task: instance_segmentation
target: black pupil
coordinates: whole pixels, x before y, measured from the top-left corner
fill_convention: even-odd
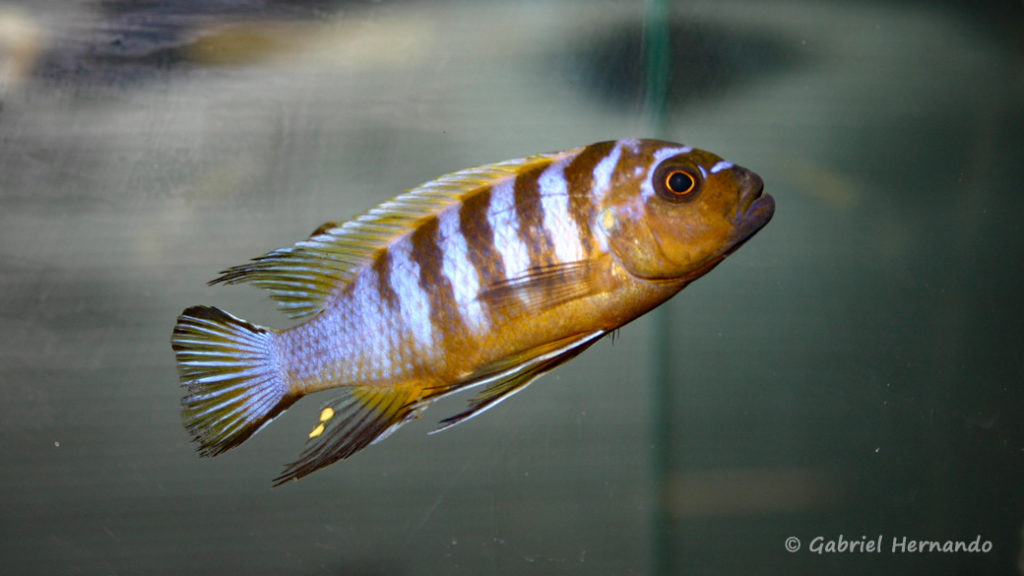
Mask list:
[[[680,194],[688,192],[693,185],[693,178],[684,172],[677,171],[670,175],[668,181],[668,185],[671,191],[675,193]]]

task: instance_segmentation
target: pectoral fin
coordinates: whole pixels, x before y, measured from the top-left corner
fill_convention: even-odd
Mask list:
[[[597,341],[606,332],[598,331],[565,339],[536,348],[492,364],[479,371],[464,384],[460,384],[454,387],[458,390],[476,386],[487,385],[485,389],[472,399],[467,410],[441,421],[439,427],[433,433],[447,429],[480,414],[523,389],[534,380],[581,353]]]
[[[587,261],[578,261],[531,268],[520,276],[496,283],[483,290],[479,298],[492,306],[500,307],[513,302],[522,302],[530,309],[537,312],[591,294],[595,283],[587,280],[591,270]]]

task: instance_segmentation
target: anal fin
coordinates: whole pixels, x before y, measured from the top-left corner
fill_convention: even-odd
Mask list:
[[[403,424],[417,415],[426,406],[420,402],[421,391],[413,385],[401,386],[366,384],[344,388],[344,394],[322,408],[318,422],[310,432],[307,447],[296,461],[286,466],[285,470],[273,481],[275,486],[303,477],[338,460],[343,459],[372,444],[385,438]]]
[[[415,417],[431,403],[441,397],[470,387],[485,386],[483,390],[470,400],[467,410],[441,421],[440,426],[435,432],[451,427],[483,412],[523,389],[535,379],[580,354],[603,336],[603,330],[570,337],[537,347],[485,366],[464,380],[455,384],[446,393],[430,395],[430,388],[419,383],[408,383],[399,385],[365,384],[343,388],[343,395],[324,406],[317,423],[310,432],[307,446],[296,461],[288,465],[274,481],[275,486],[303,477],[338,460],[346,458],[368,446],[385,438],[402,425]]]
[[[459,390],[471,387],[487,385],[482,391],[470,400],[468,409],[441,421],[439,427],[432,434],[447,429],[480,414],[525,388],[534,380],[578,355],[591,346],[604,335],[604,330],[575,336],[529,350],[525,352],[485,367],[472,376],[464,383],[455,385],[454,389]]]

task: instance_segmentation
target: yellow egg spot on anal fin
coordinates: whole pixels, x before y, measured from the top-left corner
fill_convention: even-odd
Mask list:
[[[325,425],[323,423],[319,423],[309,434],[309,438],[315,438],[319,436],[323,433],[325,429]]]
[[[614,229],[616,224],[616,220],[614,212],[610,209],[605,209],[600,215],[600,222],[601,226],[605,231],[610,232]]]
[[[325,422],[333,418],[335,412],[333,408],[329,407],[325,407],[322,411],[320,415],[320,421]]]

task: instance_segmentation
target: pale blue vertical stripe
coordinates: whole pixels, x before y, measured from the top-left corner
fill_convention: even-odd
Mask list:
[[[470,329],[477,333],[481,333],[489,328],[488,321],[483,308],[477,298],[480,290],[480,283],[477,271],[469,259],[467,242],[460,228],[459,217],[459,205],[448,208],[438,215],[438,247],[442,255],[442,272],[451,285],[457,309]]]

